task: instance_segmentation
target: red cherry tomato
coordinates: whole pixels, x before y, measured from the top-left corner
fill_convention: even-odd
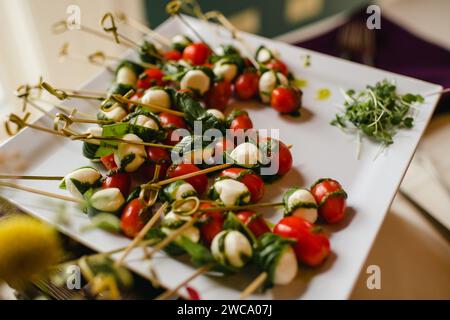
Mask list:
[[[107,176],[103,181],[102,184],[102,188],[118,188],[125,197],[128,196],[130,189],[131,183],[131,179],[130,174],[126,173],[121,173],[117,172]]]
[[[247,113],[243,113],[243,114],[238,115],[231,121],[230,126],[230,130],[234,131],[237,130],[241,129],[244,130],[251,129],[253,128],[253,124],[251,119],[250,118]]]
[[[242,100],[248,100],[256,96],[258,92],[259,88],[259,77],[256,73],[252,72],[245,72],[238,77],[235,82],[235,91],[238,97]]]
[[[143,74],[141,74],[138,80],[137,84],[137,88],[146,90],[147,89],[154,86],[163,86],[165,82],[163,81],[164,73],[163,71],[157,68],[153,68],[155,69],[149,69],[145,70]]]
[[[208,46],[204,43],[193,43],[185,48],[182,55],[183,59],[189,62],[193,65],[201,65],[205,64],[209,57],[211,53],[211,52]]]
[[[170,153],[169,152],[166,148],[156,147],[146,147],[146,149],[149,162],[150,160],[152,163],[161,164],[169,164],[171,161]]]
[[[276,110],[281,113],[291,113],[297,111],[301,106],[301,92],[297,89],[286,87],[278,87],[272,91],[271,96],[271,106]]]
[[[228,104],[232,94],[232,86],[228,81],[222,80],[214,83],[210,90],[206,93],[205,98],[205,103],[208,108],[214,108],[223,111]]]
[[[182,164],[174,165],[170,167],[167,173],[168,178],[172,178],[199,171],[201,170],[193,164],[183,163]],[[199,195],[202,195],[205,191],[207,187],[208,181],[207,177],[204,173],[200,175],[196,176],[186,179],[186,181],[192,185]]]
[[[181,59],[182,57],[182,53],[176,50],[170,50],[164,53],[164,55],[165,59],[171,61],[177,61]]]
[[[315,183],[311,189],[311,192],[319,205],[319,215],[328,223],[334,224],[340,222],[345,218],[346,202],[346,198],[347,196],[341,185],[336,181],[332,179],[322,179]]]
[[[278,140],[269,137],[265,137],[260,140],[260,144],[267,143],[271,143],[270,148],[259,148],[265,150],[269,150],[268,154],[264,156],[269,156],[273,164],[271,164],[273,168],[277,169],[276,175],[284,175],[291,170],[293,163],[293,158],[291,153],[288,147],[282,142]]]
[[[242,211],[236,214],[237,217],[243,224],[247,226],[252,233],[258,238],[259,237],[263,234],[271,231],[265,220],[260,216],[254,212],[250,211]]]
[[[115,162],[114,158],[114,154],[109,154],[111,155],[104,156],[100,158],[100,160],[104,166],[107,170],[113,170],[118,168],[117,164]]]
[[[266,64],[266,67],[270,69],[275,71],[280,72],[286,76],[288,73],[288,69],[285,63],[280,60],[276,59],[272,59],[269,63]]]
[[[122,212],[120,225],[123,232],[127,237],[134,238],[142,229],[145,225],[146,221],[146,209],[144,204],[141,200],[137,198],[129,202],[123,210]]]
[[[200,214],[199,219],[201,225],[200,230],[202,238],[208,245],[210,245],[215,236],[222,231],[224,222],[224,217],[223,212],[219,211],[207,211]],[[201,203],[198,209],[205,209],[213,207],[213,205],[209,203]]]
[[[274,228],[274,233],[283,237],[292,239],[297,241],[293,246],[298,261],[312,267],[320,265],[330,254],[330,244],[328,238],[323,234],[317,232],[316,228],[306,220],[293,216],[282,218],[280,221]]]
[[[255,203],[261,200],[264,194],[264,181],[256,174],[252,171],[247,169],[239,168],[229,168],[222,171],[221,174],[222,177],[228,177],[235,180],[239,181],[245,184],[251,195],[251,202]]]
[[[160,122],[162,127],[166,129],[167,135],[165,143],[169,145],[176,145],[183,137],[182,135],[174,132],[177,129],[187,129],[187,124],[183,118],[166,112],[159,113]]]

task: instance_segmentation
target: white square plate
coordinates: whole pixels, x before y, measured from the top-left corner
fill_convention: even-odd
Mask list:
[[[379,70],[249,34],[243,34],[244,39],[255,48],[262,44],[279,51],[282,59],[297,78],[305,79],[303,116],[299,118],[281,116],[272,109],[256,103],[234,102],[234,106],[246,108],[257,128],[280,129],[280,137],[286,144],[293,144],[294,168],[286,177],[268,186],[264,201],[280,200],[284,190],[293,185],[308,186],[320,177],[331,177],[340,181],[348,194],[348,215],[345,221],[337,226],[324,228],[329,232],[333,254],[322,267],[313,270],[301,268],[299,275],[293,283],[287,286],[275,288],[251,297],[261,299],[345,299],[349,296],[381,224],[408,166],[413,154],[438,100],[438,95],[428,97],[420,109],[412,129],[399,132],[391,146],[374,160],[380,147],[364,140],[361,159],[357,160],[355,153],[355,139],[329,124],[344,101],[339,89],[362,89],[367,85],[385,79],[394,80],[401,93],[427,94],[441,90],[440,86]],[[41,175],[63,175],[81,166],[91,163],[81,155],[81,142],[73,142],[25,128],[21,133],[7,141],[0,148],[0,154],[19,152],[28,165],[23,173]],[[88,217],[70,204],[65,204],[71,218],[70,224],[62,225],[55,214],[63,205],[62,201],[50,200],[20,191],[2,190],[2,194],[30,214],[56,225],[61,231],[97,251],[107,251],[126,246],[130,240],[98,230],[81,232],[82,227],[88,223]],[[199,277],[189,284],[200,293],[201,299],[236,299],[243,288],[255,277],[256,273],[251,272],[222,279],[206,276]],[[173,287],[190,275],[195,270],[186,261],[171,258],[161,254],[155,256],[151,264],[162,283],[168,287]],[[230,41],[228,33],[216,27],[208,28],[198,20],[188,19],[213,46]],[[112,75],[105,71],[83,86],[86,90],[106,90],[111,82]],[[168,37],[181,33],[190,33],[177,19],[170,19],[157,29]],[[142,254],[136,250],[127,262],[131,269],[144,276],[148,276],[150,265],[137,259]],[[58,189],[57,182],[37,182],[24,182],[31,186],[52,192],[64,193]],[[70,101],[67,105],[76,106],[82,111],[94,113],[96,105],[78,101]],[[324,87],[331,91],[331,97],[326,100],[316,100],[316,91]],[[264,210],[267,218],[276,221],[282,216],[281,210]],[[308,53],[311,57],[311,67],[304,67],[304,58]],[[43,118],[37,123],[50,126],[52,121]]]

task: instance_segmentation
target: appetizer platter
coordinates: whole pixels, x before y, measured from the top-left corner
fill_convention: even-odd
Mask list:
[[[173,16],[154,31],[139,25],[148,36],[136,42],[123,35],[112,13],[102,18],[103,31],[114,41],[131,48],[125,57],[107,68],[78,90],[67,90],[41,80],[38,85],[21,87],[17,95],[36,108],[33,91],[45,90],[63,101],[36,122],[29,123],[26,116],[9,115],[8,130],[15,124],[21,130],[0,147],[1,153],[18,155],[29,164],[24,170],[1,173],[2,194],[25,211],[56,226],[63,232],[98,252],[108,253],[116,267],[124,266],[168,290],[159,298],[166,299],[176,295],[206,299],[344,299],[349,296],[374,239],[439,98],[440,86],[345,61],[238,31],[219,12],[201,13],[197,19],[181,15],[182,2],[176,1],[168,10]]]

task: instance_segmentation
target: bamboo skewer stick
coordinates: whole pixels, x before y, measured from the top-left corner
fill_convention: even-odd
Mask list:
[[[176,115],[180,117],[184,117],[186,115],[182,112],[181,112],[171,109],[166,108],[156,104],[143,103],[138,101],[131,100],[122,96],[117,94],[112,94],[112,98],[120,103],[125,104],[132,104],[140,106],[151,109],[158,112],[165,112],[170,113],[174,115]]]
[[[56,97],[60,100],[65,100],[69,98],[83,99],[92,100],[102,101],[106,99],[107,98],[106,96],[94,95],[84,95],[80,94],[75,90],[71,92],[68,92],[61,89],[56,89],[46,82],[43,82],[39,85],[44,89],[52,95]]]
[[[168,206],[168,202],[164,203],[147,223],[144,227],[133,240],[120,257],[116,262],[117,267],[118,266],[122,265],[125,259],[129,254],[142,240],[148,232],[158,221],[165,211]]]
[[[117,11],[119,12],[116,12],[116,16],[120,21],[134,29],[153,38],[154,40],[163,45],[167,47],[171,47],[171,42],[169,39],[165,37],[153,30],[151,28],[135,19],[129,17],[125,15],[125,13],[121,11]]]
[[[197,277],[209,271],[215,265],[211,263],[212,264],[207,264],[197,269],[196,271],[183,281],[174,288],[167,290],[163,293],[157,297],[156,296],[155,300],[166,300],[177,294],[179,290]]]
[[[24,191],[41,195],[48,197],[66,201],[73,202],[78,204],[82,204],[86,201],[83,200],[71,197],[48,192],[36,189],[21,185],[13,183],[5,182],[0,182],[0,187],[6,187],[10,188]]]
[[[240,300],[243,300],[247,298],[253,293],[260,287],[261,287],[266,280],[268,276],[269,275],[265,272],[262,272],[259,276],[252,281],[242,292],[240,296]]]
[[[64,179],[64,176],[40,176],[20,175],[10,175],[0,174],[0,179],[20,180],[39,180],[58,181]]]
[[[197,210],[200,212],[217,211],[236,211],[249,210],[259,208],[265,208],[270,207],[283,206],[284,204],[283,202],[279,202],[277,203],[259,203],[246,205],[234,206],[230,206],[220,207],[220,206],[202,209]]]

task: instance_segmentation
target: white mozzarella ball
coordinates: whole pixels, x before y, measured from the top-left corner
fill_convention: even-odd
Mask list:
[[[220,110],[214,109],[208,109],[205,111],[209,114],[211,114],[218,119],[223,121],[225,120],[225,116],[224,115]]]
[[[139,115],[133,119],[131,123],[135,125],[141,126],[155,130],[159,130],[159,126],[157,123],[153,118],[145,116],[146,115]]]
[[[196,192],[196,191],[193,186],[189,183],[186,182],[182,184],[176,189],[175,197],[175,201],[178,200],[184,199],[186,194],[195,194]]]
[[[165,90],[159,89],[150,89],[145,92],[145,93],[141,99],[141,102],[147,104],[154,104],[158,106],[166,108],[170,108],[171,106],[171,100],[169,95]]]
[[[135,73],[132,69],[125,67],[123,67],[119,69],[116,76],[116,81],[118,84],[135,85],[137,81],[137,77]]]
[[[187,46],[191,43],[189,39],[185,36],[180,34],[179,34],[175,36],[171,39],[172,44],[178,44],[185,47],[186,46]]]
[[[102,110],[101,112],[106,119],[109,119],[114,121],[115,122],[119,122],[123,120],[127,115],[127,111],[117,104],[114,104],[109,110],[105,111]]]
[[[182,236],[184,236],[188,238],[195,243],[199,242],[200,240],[200,234],[199,229],[194,226],[191,226],[184,231],[177,237],[176,237],[174,241],[178,241],[181,237]],[[164,220],[179,221],[183,221],[188,222],[192,220],[192,216],[184,216],[179,214],[173,213],[175,212],[171,211],[164,217]],[[172,229],[167,227],[163,227],[161,228],[162,232],[168,236],[169,236],[177,231],[177,229]]]
[[[107,212],[115,212],[121,208],[125,202],[125,198],[124,197],[118,188],[108,188],[104,189],[101,189],[93,194],[90,200],[91,205],[96,209],[100,211]]]
[[[235,78],[238,72],[238,67],[234,64],[228,63],[227,64],[225,60],[221,59],[214,66],[213,71],[216,76],[230,82]]]
[[[317,204],[314,197],[309,190],[302,189],[298,189],[289,196],[286,206],[287,211],[290,212],[294,216],[305,219],[311,223],[315,223],[318,217]],[[313,207],[304,207],[307,206],[315,206]]]
[[[75,198],[83,199],[83,195],[77,187],[75,183],[77,182],[88,185],[93,185],[98,182],[102,178],[101,173],[97,170],[93,168],[81,168],[72,172],[65,176],[64,181],[67,191],[72,194]]]
[[[129,144],[124,142],[118,144],[118,148],[114,153],[114,159],[119,168],[122,168],[122,161],[126,158],[131,156],[129,155],[134,155],[134,158],[126,163],[123,169],[127,172],[133,172],[137,170],[144,162],[146,158],[146,151],[144,145]],[[143,141],[137,136],[133,134],[128,134],[123,137],[124,140],[128,141],[139,142]]]
[[[218,194],[220,200],[225,206],[229,206],[238,205],[241,203],[249,203],[251,197],[248,189],[244,183],[231,179],[223,179],[215,182],[214,184],[214,188]]]
[[[91,135],[94,137],[102,137],[103,132],[103,128],[99,126],[93,126],[95,127],[90,127],[86,132],[86,133]],[[89,141],[90,144],[100,145],[101,144],[101,140],[91,139]]]
[[[261,152],[256,145],[252,143],[247,142],[239,145],[230,153],[230,157],[237,163],[244,166],[253,166],[259,163],[263,157]]]
[[[298,266],[296,256],[292,247],[286,246],[280,257],[278,259],[277,264],[274,271],[274,278],[273,280],[275,285],[286,285],[292,282],[297,274],[298,270]]]
[[[237,231],[233,230],[225,230],[216,235],[212,242],[211,247],[211,251],[214,257],[218,262],[229,265],[236,268],[242,268],[247,262],[251,257],[253,253],[251,244],[247,238],[241,233]],[[221,247],[221,243],[223,243],[223,247]],[[223,239],[221,238],[226,237]]]
[[[281,85],[288,85],[288,80],[282,73],[271,71],[267,71],[261,75],[259,82],[259,88],[260,96],[262,100],[264,103],[268,103],[270,101],[270,97],[273,90],[277,87],[277,82]]]
[[[192,89],[195,91],[197,91],[202,95],[208,91],[210,87],[211,80],[210,79],[205,73],[200,70],[190,70],[184,76],[181,80],[180,85],[180,86],[182,90]]]
[[[263,48],[258,51],[257,60],[259,63],[263,63],[263,64],[271,60],[272,56],[271,52],[266,48]]]

